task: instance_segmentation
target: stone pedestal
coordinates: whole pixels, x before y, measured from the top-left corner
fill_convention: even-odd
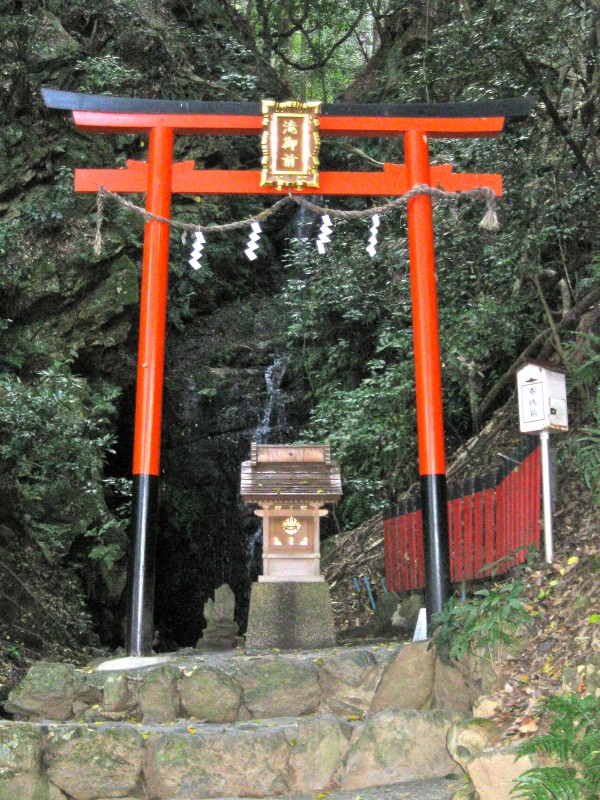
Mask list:
[[[246,653],[275,649],[284,650],[325,648],[335,646],[335,629],[329,587],[325,582],[265,582],[252,584],[246,643]]]

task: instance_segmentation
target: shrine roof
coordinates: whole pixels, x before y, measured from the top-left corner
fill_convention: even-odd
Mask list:
[[[252,444],[251,461],[243,462],[241,472],[241,497],[247,503],[262,503],[269,500],[284,503],[288,502],[317,501],[322,504],[338,502],[342,494],[341,477],[339,464],[331,461],[329,445],[262,445]]]

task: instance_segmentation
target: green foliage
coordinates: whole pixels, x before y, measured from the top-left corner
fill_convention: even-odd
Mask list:
[[[433,616],[431,621],[432,629],[436,631],[433,637],[433,642],[441,653],[447,653],[449,658],[462,659],[467,653],[487,657],[494,667],[502,660],[506,647],[515,644],[519,629],[530,622],[531,616],[525,606],[528,599],[524,596],[522,581],[509,581],[495,584],[492,588],[477,590],[472,598],[461,604],[454,595],[446,604],[442,612]]]
[[[564,458],[572,463],[582,476],[591,493],[596,506],[600,509],[600,336],[591,330],[578,334],[576,339],[568,348],[568,356],[571,373],[569,377],[570,389],[577,391],[579,399],[583,399],[580,415],[582,424],[577,436],[573,437],[565,449]],[[590,287],[600,282],[600,259],[593,259],[590,270],[591,276]]]
[[[6,641],[2,643],[2,655],[6,657],[12,661],[18,664],[22,659],[22,655],[18,645],[13,642]]]
[[[55,562],[65,556],[78,535],[83,535],[106,511],[101,484],[103,462],[106,453],[112,449],[113,437],[109,430],[109,424],[114,411],[113,401],[119,392],[113,387],[102,383],[93,389],[85,380],[73,376],[66,360],[54,363],[29,384],[10,374],[0,374],[0,459],[3,464],[2,492],[10,495],[10,503],[5,508],[8,524],[22,523],[50,562]]]
[[[600,509],[600,392],[597,392],[595,408],[593,416],[593,424],[582,428],[580,435],[575,438],[577,460],[585,481],[591,491],[596,506]]]
[[[104,513],[102,524],[87,530],[84,536],[93,540],[93,545],[87,556],[93,561],[100,562],[105,569],[110,570],[124,556],[124,533],[131,518],[132,504],[132,480],[123,478],[107,477],[102,482],[104,494],[111,508],[111,513]]]
[[[76,196],[73,190],[73,170],[64,165],[57,169],[51,191],[32,192],[27,200],[22,203],[19,210],[22,219],[30,230],[33,229],[37,235],[58,231],[73,214],[76,206]]]
[[[573,694],[548,698],[541,707],[541,713],[549,719],[549,733],[525,740],[519,747],[519,755],[538,754],[549,757],[558,763],[552,766],[536,767],[525,772],[518,780],[513,790],[514,797],[526,800],[594,800],[600,795],[600,698]]]
[[[105,93],[110,94],[125,93],[137,84],[142,82],[143,76],[139,70],[129,67],[116,55],[105,54],[100,56],[89,57],[76,63],[75,68],[80,75],[78,91],[100,94]]]
[[[325,261],[304,240],[294,240],[286,257],[288,279],[284,294],[289,319],[288,343],[293,369],[305,377],[312,413],[304,434],[305,439],[329,441],[342,464],[345,481],[345,497],[341,510],[345,523],[352,524],[377,511],[414,479],[415,417],[411,354],[410,315],[405,263],[398,268],[388,262],[377,266],[356,243],[356,231],[367,234],[367,223],[335,224],[335,245]],[[382,245],[393,251],[397,246],[390,241]]]
[[[340,16],[340,6],[336,0],[318,0],[308,3],[303,0],[289,0],[284,4],[276,0],[251,0],[244,4],[235,3],[252,29],[259,45],[273,61],[282,80],[287,82],[294,97],[301,99],[318,99],[328,102],[346,88],[353,75],[362,67],[373,52],[374,34],[372,9],[377,5],[360,0],[345,0],[344,13]]]

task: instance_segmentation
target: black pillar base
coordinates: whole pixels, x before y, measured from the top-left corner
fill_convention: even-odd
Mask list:
[[[432,615],[441,612],[450,594],[450,561],[447,508],[446,474],[421,476],[422,519],[425,568],[425,600],[427,612],[428,633],[431,633],[430,623]]]
[[[134,475],[133,480],[133,547],[131,567],[131,597],[128,644],[128,655],[139,656],[151,655],[154,629],[154,600],[156,549],[158,534],[159,477],[151,475]]]

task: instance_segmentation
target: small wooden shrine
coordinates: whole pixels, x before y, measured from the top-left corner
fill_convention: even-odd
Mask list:
[[[338,463],[331,463],[330,445],[304,445],[296,446],[252,444],[251,460],[242,464],[241,481],[241,496],[245,503],[260,505],[254,513],[263,518],[263,574],[259,578],[259,582],[304,581],[324,581],[320,571],[320,549],[319,522],[328,512],[323,506],[327,503],[337,503],[342,494],[340,470]]]
[[[246,649],[251,651],[274,648],[285,649],[332,646],[335,642],[335,636],[329,591],[320,569],[320,518],[328,513],[324,505],[338,502],[342,493],[339,464],[331,461],[330,445],[268,445],[252,444],[250,461],[243,462],[241,473],[241,496],[245,503],[260,506],[254,513],[263,518],[263,573],[252,587]]]

